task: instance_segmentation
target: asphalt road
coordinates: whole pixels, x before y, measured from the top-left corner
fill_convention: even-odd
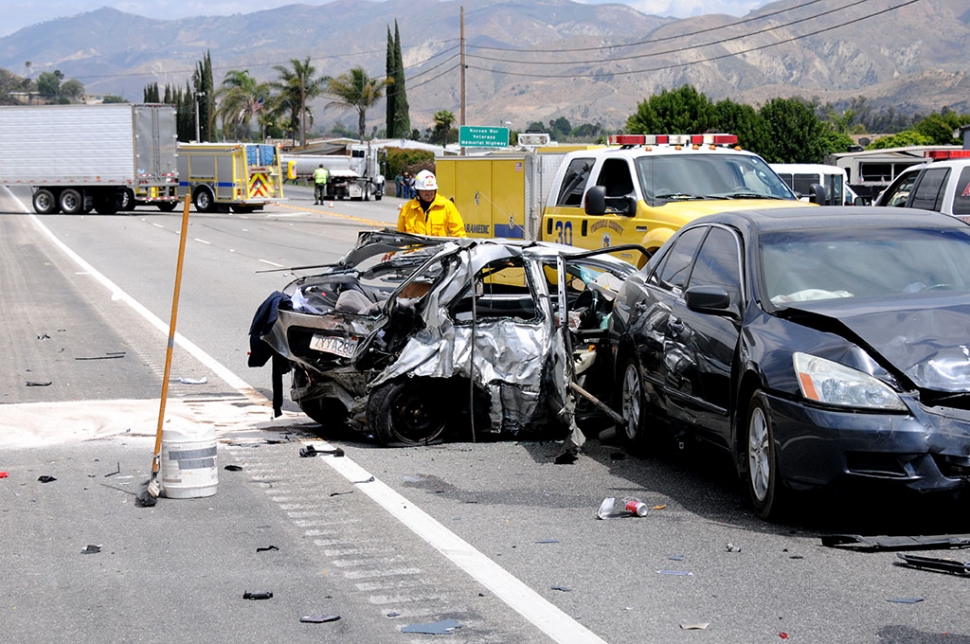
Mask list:
[[[282,418],[271,418],[269,370],[247,368],[248,328],[258,303],[293,277],[279,268],[327,263],[344,254],[361,229],[394,224],[399,199],[314,206],[310,190],[287,188],[289,202],[252,215],[190,215],[165,418],[169,428],[212,428],[218,438],[218,491],[212,497],[161,500],[152,508],[136,507],[135,498],[150,474],[182,216],[149,209],[111,216],[33,216],[25,192],[0,189],[0,302],[6,315],[0,334],[7,365],[0,376],[0,505],[0,629],[7,641],[137,642],[269,641],[452,642],[722,642],[970,643],[966,578],[900,568],[893,553],[864,554],[822,547],[819,537],[831,531],[904,534],[967,530],[965,507],[928,508],[911,500],[880,503],[871,498],[808,508],[789,525],[766,524],[752,515],[725,460],[691,444],[639,459],[593,439],[573,465],[554,465],[558,444],[534,441],[459,443],[427,448],[380,449],[358,436],[314,436],[314,426],[289,402]],[[603,497],[629,495],[658,507],[644,518],[598,521],[594,514]],[[406,627],[452,619],[464,626],[446,635],[409,634]],[[301,458],[298,451],[307,444],[340,447],[347,455]],[[340,615],[341,620],[317,624],[299,622],[308,615]],[[272,599],[246,600],[244,592],[273,592]],[[924,553],[963,559],[963,550]]]

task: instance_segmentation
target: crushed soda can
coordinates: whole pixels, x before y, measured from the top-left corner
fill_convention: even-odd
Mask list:
[[[597,518],[602,519],[607,519],[631,516],[643,517],[650,511],[650,507],[645,503],[635,498],[630,498],[618,499],[614,497],[607,497],[602,502],[597,512]]]

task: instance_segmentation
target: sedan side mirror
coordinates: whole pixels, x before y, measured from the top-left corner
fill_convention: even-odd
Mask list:
[[[735,315],[735,311],[731,301],[731,296],[727,289],[722,286],[712,285],[708,286],[696,286],[688,288],[684,294],[687,307],[691,310],[703,313],[709,313],[722,315],[726,314]]]

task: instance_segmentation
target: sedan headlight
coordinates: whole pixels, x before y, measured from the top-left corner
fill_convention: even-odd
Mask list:
[[[835,362],[796,351],[793,355],[793,364],[798,380],[802,395],[811,400],[826,404],[857,408],[892,410],[905,410],[906,406],[895,392],[885,383],[870,375]]]

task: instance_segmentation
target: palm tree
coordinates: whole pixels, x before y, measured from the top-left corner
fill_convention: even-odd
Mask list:
[[[326,92],[336,98],[326,105],[354,109],[358,115],[358,128],[359,138],[363,142],[366,130],[366,111],[376,103],[383,95],[383,90],[390,82],[386,79],[370,78],[363,67],[355,67],[348,72],[328,81]]]
[[[254,78],[249,75],[248,70],[230,70],[226,75],[221,87],[216,91],[216,97],[219,101],[219,105],[216,111],[216,116],[222,119],[224,131],[235,130],[236,140],[250,139],[250,123],[266,105],[266,102],[270,100],[268,83],[257,83]]]
[[[291,59],[292,70],[282,65],[273,66],[280,75],[280,80],[270,83],[270,86],[279,91],[277,110],[289,114],[289,120],[299,125],[301,132],[301,146],[306,148],[306,132],[308,121],[312,124],[312,115],[307,105],[308,101],[320,95],[323,87],[329,79],[325,76],[315,76],[316,70],[310,63],[310,56],[303,61]]]
[[[448,135],[455,120],[455,115],[451,112],[446,110],[442,110],[434,113],[434,128],[435,138],[439,139],[442,146],[446,145]]]

